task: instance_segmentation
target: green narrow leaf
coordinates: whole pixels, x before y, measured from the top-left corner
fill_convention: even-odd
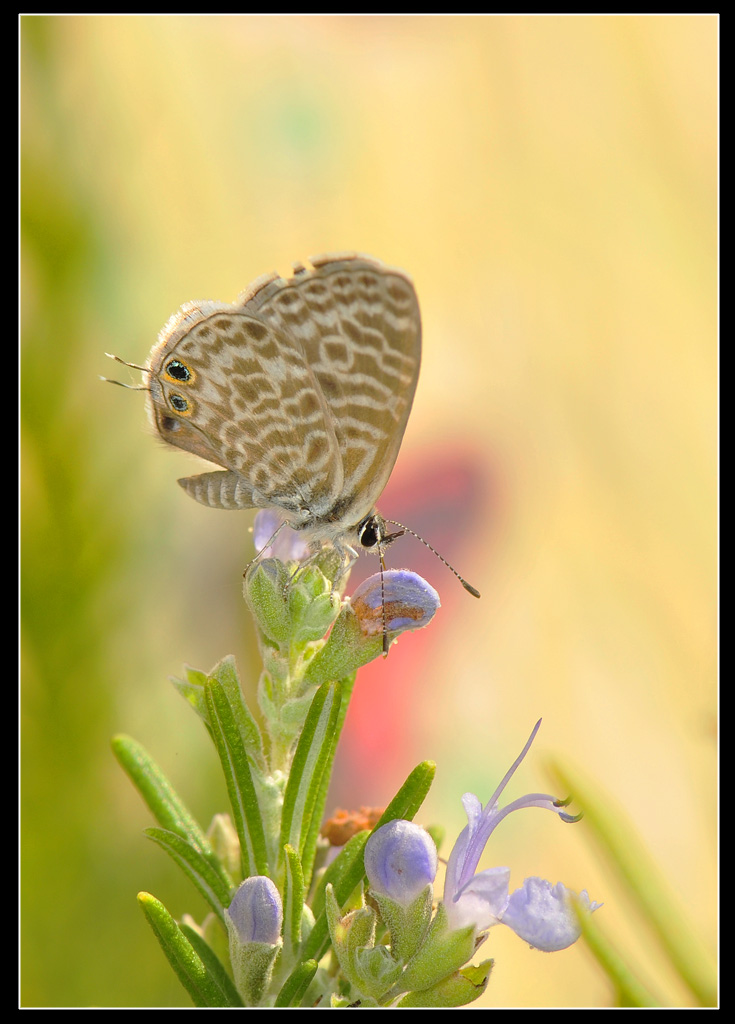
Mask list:
[[[112,739],[112,749],[119,762],[137,788],[156,819],[162,827],[186,839],[190,845],[204,855],[211,855],[211,848],[203,831],[173,788],[159,767],[140,744],[128,736],[118,735]]]
[[[656,936],[675,970],[703,1006],[717,1006],[717,979],[715,965],[692,926],[681,911],[667,886],[662,881],[661,872],[622,813],[616,810],[613,800],[600,792],[579,773],[554,762],[549,766],[560,787],[572,794],[584,813],[584,823],[591,831],[611,866],[622,880],[636,908]]]
[[[214,680],[220,684],[226,696],[239,730],[246,751],[261,772],[265,772],[266,766],[262,734],[259,727],[243,697],[234,656],[227,656],[209,673],[209,679]]]
[[[266,766],[262,734],[243,697],[234,656],[227,656],[213,668],[209,675],[185,665],[186,680],[170,677],[173,685],[203,720],[210,731],[212,727],[206,696],[206,687],[208,680],[214,680],[222,686],[239,729],[243,744],[255,767],[262,772],[266,772]]]
[[[183,680],[173,676],[168,677],[170,681],[181,695],[194,710],[201,719],[209,726],[209,720],[204,689],[207,677],[205,673],[185,665],[184,670],[187,679]]]
[[[237,991],[233,982],[219,958],[203,937],[193,927],[183,923],[179,925],[181,931],[189,941],[207,969],[211,978],[220,989],[223,1001],[220,1005],[234,1007],[244,1007],[243,1002]]]
[[[386,809],[370,835],[384,824],[395,819],[411,820],[419,808],[429,790],[435,774],[436,766],[433,761],[424,761],[416,767]],[[351,855],[350,863],[345,865],[339,879],[334,882],[334,893],[341,907],[365,876],[362,852],[364,844],[359,849],[359,855]],[[321,959],[329,945],[328,925],[325,912],[321,912],[302,949],[302,956]],[[358,833],[365,836],[365,844],[369,838],[368,833]],[[356,835],[350,843],[358,838]],[[348,843],[343,852],[347,851]]]
[[[302,857],[302,868],[304,877],[310,885],[319,834],[324,817],[324,813],[331,777],[332,769],[337,747],[348,709],[350,700],[357,673],[353,674],[340,681],[341,697],[339,712],[335,726],[331,753],[328,758],[322,776],[322,783],[315,802],[314,810],[311,817],[311,825],[306,840]]]
[[[301,928],[305,895],[304,879],[299,856],[292,846],[286,844],[285,851],[285,883],[283,897],[283,931],[284,951],[283,955],[292,956],[299,947],[301,939]]]
[[[371,832],[367,829],[353,835],[343,847],[340,852],[328,866],[319,879],[310,903],[313,914],[316,919],[324,912],[326,884],[331,884],[337,893],[342,897],[342,905],[352,892],[343,895],[344,886],[350,881],[342,882],[347,876],[355,877],[360,873],[360,881],[362,877],[361,867],[363,863],[363,851]]]
[[[396,819],[412,820],[419,809],[428,793],[434,778],[436,770],[435,762],[427,760],[419,764],[410,774],[375,826],[373,832],[390,821]]]
[[[312,959],[299,964],[289,977],[277,996],[275,1002],[275,1007],[285,1007],[298,1006],[315,975],[318,967],[317,961]]]
[[[165,906],[148,893],[142,891],[138,896],[138,901],[161,946],[163,951],[177,976],[197,1007],[216,1007],[228,1005],[223,999],[222,991],[205,964]]]
[[[223,688],[217,681],[209,679],[206,688],[207,701],[213,737],[224,772],[233,814],[233,819],[240,841],[244,878],[256,874],[269,875],[263,824],[250,764],[237,723]]]
[[[341,699],[341,688],[338,681],[323,684],[317,692],[308,713],[297,745],[284,795],[280,846],[291,845],[303,859],[307,839],[312,833],[312,819],[318,807],[318,798],[322,790],[323,773],[333,757],[335,738],[335,730],[339,715]]]
[[[147,828],[144,833],[167,852],[192,882],[224,924],[224,910],[229,904],[235,887],[224,868],[214,854],[209,858],[205,857],[185,840],[171,831],[155,828]]]
[[[662,1005],[644,985],[610,943],[591,914],[584,912],[577,914],[583,936],[591,952],[615,986],[618,1004],[623,1007],[661,1007]]]

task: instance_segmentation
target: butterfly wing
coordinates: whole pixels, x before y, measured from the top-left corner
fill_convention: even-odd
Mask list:
[[[297,526],[305,509],[328,504],[341,492],[342,475],[336,440],[326,402],[299,346],[241,306],[212,303],[190,303],[171,319],[164,329],[150,359],[150,412],[159,434],[165,441],[223,467],[226,471],[182,480],[183,487],[198,500],[217,507],[280,507]]]
[[[159,434],[168,442],[222,466],[225,472],[209,473],[179,481],[191,495],[205,504],[229,508],[274,506],[283,510],[293,526],[310,526],[316,535],[335,536],[370,512],[390,474],[400,446],[417,383],[420,358],[420,318],[414,288],[406,276],[365,256],[327,256],[314,258],[312,271],[299,266],[291,281],[272,275],[257,280],[236,304],[190,303],[174,316],[162,332],[150,358],[150,409]]]
[[[293,280],[269,282],[247,297],[247,306],[277,330],[280,336],[289,336],[302,350],[328,404],[342,467],[343,486],[336,505],[328,513],[346,526],[355,525],[372,510],[389,477],[398,454],[417,384],[421,349],[421,324],[417,298],[411,280],[404,274],[370,258],[357,255],[312,257],[313,271],[298,266]]]

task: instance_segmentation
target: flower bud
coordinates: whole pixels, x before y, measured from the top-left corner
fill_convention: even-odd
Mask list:
[[[253,876],[244,880],[237,890],[226,912],[227,917],[234,928],[240,943],[256,942],[260,943],[275,944],[280,938],[283,914],[281,897],[274,883],[267,876]]]
[[[397,633],[421,628],[427,625],[440,606],[439,596],[432,586],[417,574],[408,570],[387,570],[382,574],[375,574],[358,586],[351,598],[350,604],[358,619],[363,636],[380,635],[384,629],[389,633]]]
[[[283,913],[281,897],[274,883],[267,876],[251,876],[243,881],[236,891],[225,916],[229,940],[229,954],[235,985],[246,1006],[258,1006],[267,993],[274,966],[282,947],[281,930]]]
[[[437,870],[437,852],[433,841],[426,831],[411,822],[403,820],[393,820],[376,831],[367,842],[364,857],[365,867],[371,889],[374,893],[387,896],[403,906],[408,906],[435,879]]]

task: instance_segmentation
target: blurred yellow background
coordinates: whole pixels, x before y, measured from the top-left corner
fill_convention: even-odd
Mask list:
[[[149,748],[204,825],[227,801],[206,732],[167,681],[186,662],[204,670],[234,652],[249,694],[257,681],[257,653],[240,590],[252,515],[207,510],[188,499],[174,481],[202,465],[151,438],[142,396],[100,383],[99,373],[137,384],[139,375],[108,363],[105,351],[142,363],[169,315],[192,298],[231,301],[257,276],[321,252],[358,250],[405,269],[415,279],[425,328],[422,376],[399,462],[380,511],[400,519],[398,508],[484,595],[474,602],[439,563],[426,569],[445,605],[428,631],[402,638],[394,655],[360,675],[334,785],[339,802],[385,804],[418,760],[434,758],[439,770],[421,821],[447,825],[445,855],[463,823],[460,796],[469,789],[485,802],[542,715],[542,731],[506,796],[550,790],[544,764],[553,756],[576,766],[627,816],[707,948],[716,942],[717,566],[717,18],[713,16],[511,17],[21,17],[22,809],[22,1006],[190,1006],[134,900],[138,889],[153,891],[177,917],[205,906],[167,858],[141,835],[151,817],[110,754],[109,736],[129,732]],[[567,829],[551,816],[525,812],[502,823],[481,865],[509,865],[514,887],[529,873],[565,883],[606,904],[595,917],[665,1001],[687,1006],[688,996],[666,972],[582,824]],[[481,1006],[608,1006],[613,993],[582,943],[555,955],[532,951],[506,928],[495,928],[481,952],[497,962]],[[404,539],[390,550],[392,564],[419,565],[419,545]]]

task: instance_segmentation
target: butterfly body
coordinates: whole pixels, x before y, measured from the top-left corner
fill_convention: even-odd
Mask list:
[[[325,256],[312,259],[313,269],[297,266],[290,281],[271,274],[258,280],[232,305],[211,302],[189,303],[169,320],[151,354],[147,371],[150,417],[160,437],[223,468],[178,481],[193,498],[214,508],[277,507],[292,528],[306,531],[310,540],[358,540],[394,465],[411,408],[420,367],[421,331],[419,308],[412,283],[406,275],[364,256]]]

